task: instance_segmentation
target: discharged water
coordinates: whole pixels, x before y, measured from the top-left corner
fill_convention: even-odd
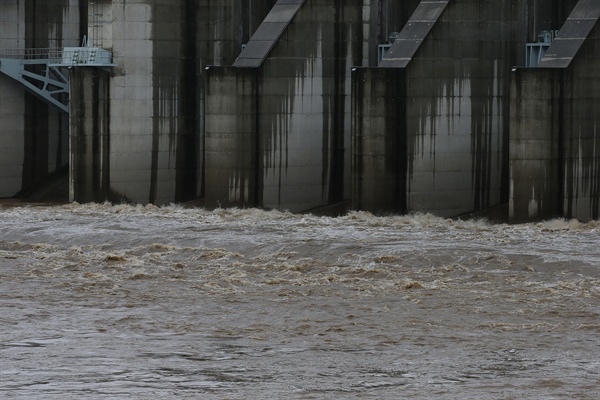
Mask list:
[[[252,399],[600,399],[600,223],[556,220],[536,224],[493,225],[483,221],[455,221],[424,215],[377,217],[360,211],[336,218],[254,210],[207,210],[176,207],[71,204],[56,206],[0,206],[0,399],[156,399],[161,398]]]

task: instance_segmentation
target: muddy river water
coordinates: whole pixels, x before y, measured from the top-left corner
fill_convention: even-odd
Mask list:
[[[555,220],[534,224],[508,225],[443,219],[428,215],[377,217],[360,211],[336,218],[249,209],[213,210],[98,204],[46,206],[0,206],[0,398],[7,399],[405,399],[600,399],[600,223]]]

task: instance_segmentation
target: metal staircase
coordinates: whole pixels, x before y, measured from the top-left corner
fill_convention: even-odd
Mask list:
[[[69,88],[68,69],[75,67],[112,67],[117,65],[112,63],[112,52],[103,49],[87,46],[87,41],[84,37],[83,47],[68,47],[60,49],[46,49],[42,48],[26,49],[12,49],[0,50],[0,73],[4,74],[20,83],[30,92],[46,102],[58,108],[68,114]]]

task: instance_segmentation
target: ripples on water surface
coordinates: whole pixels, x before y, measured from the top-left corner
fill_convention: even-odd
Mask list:
[[[361,212],[333,218],[254,210],[217,210],[74,204],[62,206],[0,207],[0,398],[41,399],[205,398],[210,399],[498,399],[503,398],[600,399],[600,224],[558,220],[526,225],[492,225],[482,221],[453,221],[427,215],[380,217]]]

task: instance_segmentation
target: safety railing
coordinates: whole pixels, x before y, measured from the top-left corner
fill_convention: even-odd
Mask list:
[[[113,53],[104,49],[93,47],[68,47],[64,48],[38,48],[16,49],[0,49],[0,59],[12,59],[23,60],[26,64],[36,63],[36,61],[43,62],[53,66],[62,66],[66,67],[73,66],[114,66],[113,61]]]
[[[58,61],[62,59],[63,55],[63,48],[26,48],[24,49],[0,49],[0,58],[16,59],[25,60],[34,60],[45,59],[54,60]]]

